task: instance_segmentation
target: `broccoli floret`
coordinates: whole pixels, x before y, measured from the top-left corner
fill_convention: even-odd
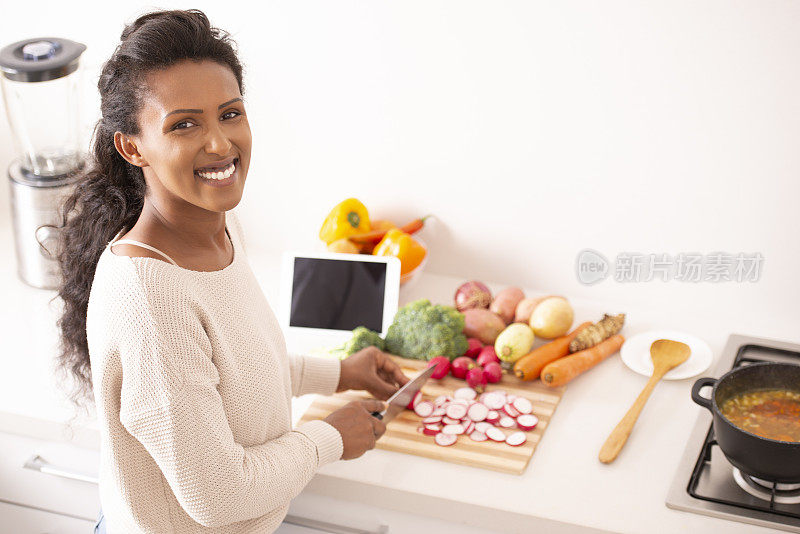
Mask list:
[[[432,305],[428,299],[420,299],[406,305],[397,312],[386,336],[386,351],[401,356],[415,359],[428,360],[440,355],[446,356],[451,360],[464,354],[469,346],[463,331],[465,324],[464,315],[452,307],[443,305]]]
[[[363,326],[360,326],[353,330],[353,337],[343,345],[342,349],[347,356],[351,355],[369,346],[375,346],[381,350],[385,350],[385,343],[378,333],[370,330]]]

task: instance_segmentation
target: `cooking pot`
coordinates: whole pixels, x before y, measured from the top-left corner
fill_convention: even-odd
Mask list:
[[[736,368],[728,372],[718,379],[706,377],[698,379],[693,385],[691,395],[693,401],[712,412],[714,433],[718,445],[730,463],[745,473],[771,482],[790,483],[800,483],[800,442],[781,441],[762,437],[744,430],[734,425],[722,415],[719,408],[726,400],[739,394],[755,390],[772,389],[787,389],[800,392],[800,365],[772,362],[764,362]],[[700,395],[701,389],[707,386],[713,386],[710,398],[706,398]]]

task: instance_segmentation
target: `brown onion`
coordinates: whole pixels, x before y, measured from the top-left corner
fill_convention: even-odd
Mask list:
[[[488,287],[484,284],[478,281],[473,280],[460,285],[455,294],[455,306],[457,310],[462,312],[469,309],[488,309],[492,301],[492,296]]]

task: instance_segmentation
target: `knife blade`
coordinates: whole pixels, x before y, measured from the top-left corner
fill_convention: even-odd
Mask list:
[[[434,371],[435,365],[425,369],[401,388],[386,401],[387,405],[383,412],[373,412],[372,415],[377,418],[382,420],[386,423],[390,422],[395,416],[404,410]]]

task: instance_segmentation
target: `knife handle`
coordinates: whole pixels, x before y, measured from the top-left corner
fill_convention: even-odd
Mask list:
[[[372,416],[380,420],[381,420],[383,419],[383,415],[379,412],[375,411],[377,412],[372,412]]]

